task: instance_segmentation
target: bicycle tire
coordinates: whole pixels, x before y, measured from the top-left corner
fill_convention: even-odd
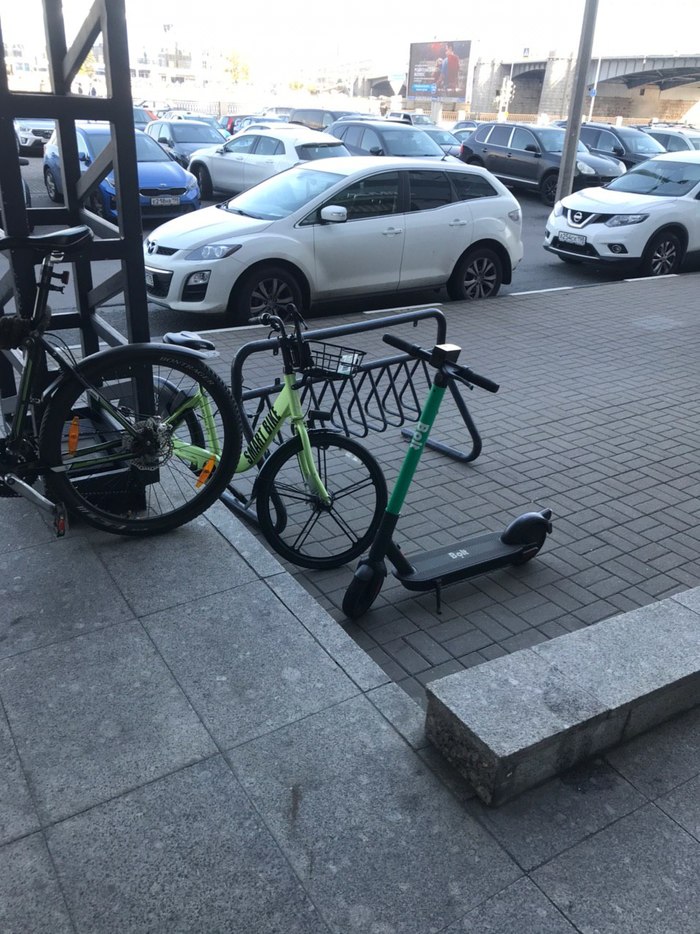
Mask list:
[[[383,472],[370,452],[355,440],[333,432],[321,430],[308,432],[315,463],[325,487],[332,497],[330,507],[323,506],[316,495],[305,488],[298,460],[302,447],[301,439],[297,436],[284,442],[263,465],[256,486],[256,504],[259,526],[267,542],[280,556],[301,567],[321,570],[339,567],[362,554],[373,539],[387,503],[387,489]],[[369,494],[363,499],[360,495],[364,489]]]
[[[93,390],[90,396],[79,379],[70,375],[58,386],[45,411],[39,437],[40,456],[46,466],[45,479],[48,494],[95,527],[116,534],[140,536],[165,532],[187,523],[206,510],[225,489],[237,466],[243,440],[239,410],[224,382],[197,357],[185,351],[157,345],[128,345],[99,353],[82,361],[76,369]],[[153,381],[155,419],[144,418],[134,407],[133,375],[150,375]],[[177,455],[178,444],[199,445],[204,417],[202,398],[209,404],[211,417],[206,429],[208,460],[194,474],[191,450],[186,457]],[[131,428],[122,428],[104,408],[104,398],[110,399]],[[80,439],[72,453],[69,449],[70,430],[77,420]],[[177,419],[172,411],[177,393],[180,407],[188,406]],[[197,430],[192,420],[194,412],[197,418]]]

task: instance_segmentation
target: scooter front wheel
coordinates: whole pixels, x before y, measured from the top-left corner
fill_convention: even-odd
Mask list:
[[[374,566],[363,560],[358,567],[347,589],[343,599],[342,610],[348,618],[355,619],[365,614],[370,608],[381,591],[386,574],[386,569]]]

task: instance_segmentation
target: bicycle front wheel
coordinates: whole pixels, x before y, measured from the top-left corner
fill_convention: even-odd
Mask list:
[[[331,499],[325,503],[313,488],[313,482],[303,476],[300,460],[302,445],[298,436],[283,443],[264,464],[257,482],[256,505],[260,528],[270,546],[282,557],[301,567],[316,569],[329,569],[339,567],[363,553],[373,539],[387,503],[387,491],[384,476],[375,458],[361,445],[352,439],[327,431],[311,431],[309,435],[312,457],[321,480]]]
[[[133,536],[165,532],[192,520],[215,501],[232,477],[240,455],[242,435],[239,412],[224,382],[196,357],[175,349],[145,345],[119,348],[87,358],[77,367],[82,380],[73,375],[60,385],[46,408],[40,431],[40,454],[46,466],[47,493],[93,525],[109,532]]]

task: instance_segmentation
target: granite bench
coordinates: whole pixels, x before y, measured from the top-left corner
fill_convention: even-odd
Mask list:
[[[429,683],[426,736],[472,785],[476,793],[487,804],[498,805],[588,757],[623,742],[669,718],[700,703],[700,587],[648,606],[628,612],[594,625]]]

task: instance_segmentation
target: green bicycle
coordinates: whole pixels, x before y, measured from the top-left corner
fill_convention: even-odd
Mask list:
[[[361,555],[375,534],[387,501],[387,488],[382,470],[370,452],[355,440],[335,431],[314,428],[315,421],[323,419],[323,412],[304,413],[298,388],[305,380],[317,377],[340,379],[353,375],[361,363],[363,352],[328,344],[315,344],[305,341],[301,328],[303,320],[296,308],[287,306],[285,310],[291,328],[277,315],[266,313],[254,320],[277,332],[283,367],[282,388],[257,430],[248,438],[234,473],[242,474],[260,465],[249,502],[254,501],[260,529],[269,545],[281,556],[300,567],[316,569],[334,569]],[[270,448],[287,420],[291,425],[293,435],[268,454]]]

